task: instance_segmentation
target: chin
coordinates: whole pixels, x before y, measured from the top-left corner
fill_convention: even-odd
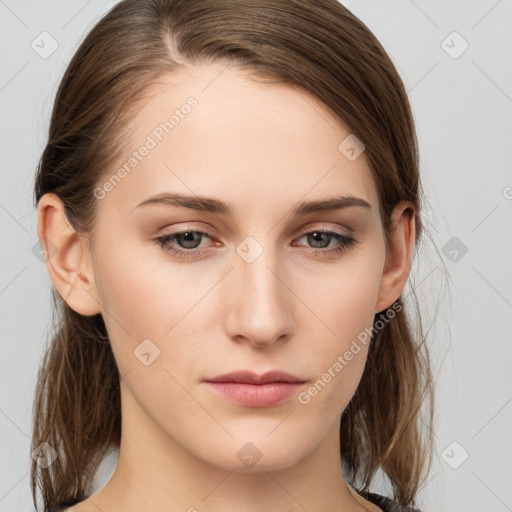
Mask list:
[[[268,434],[263,434],[252,442],[247,435],[243,440],[238,438],[228,443],[219,450],[219,445],[202,459],[206,462],[223,470],[238,473],[255,473],[284,470],[296,464],[315,448],[307,444],[303,437],[298,436],[296,440],[291,436],[276,436],[272,441],[271,436],[264,438]]]

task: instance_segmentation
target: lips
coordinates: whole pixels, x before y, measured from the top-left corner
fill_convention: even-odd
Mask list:
[[[246,371],[238,371],[206,379],[203,381],[208,388],[215,393],[219,394],[230,401],[234,401],[246,407],[268,407],[277,405],[297,393],[300,388],[305,382],[304,380],[285,372],[279,371],[271,371],[261,375]]]
[[[290,383],[305,382],[305,381],[295,376],[285,372],[279,371],[270,371],[260,375],[247,371],[239,371],[237,372],[233,372],[212,378],[205,379],[206,382],[225,383],[244,383],[257,385],[275,382],[286,382]]]

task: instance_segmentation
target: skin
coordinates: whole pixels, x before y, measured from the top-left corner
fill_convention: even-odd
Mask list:
[[[104,175],[107,180],[147,138],[154,128],[193,95],[199,103],[126,177],[97,202],[98,218],[91,234],[78,236],[67,222],[60,199],[48,193],[39,202],[39,238],[52,240],[57,252],[46,263],[56,289],[73,310],[85,315],[103,314],[121,376],[122,438],[118,466],[107,484],[83,502],[72,507],[75,511],[261,511],[380,510],[347,486],[342,476],[338,433],[340,417],[359,384],[367,354],[367,345],[306,405],[294,396],[275,406],[259,408],[246,407],[211,392],[201,380],[243,368],[258,373],[277,368],[305,379],[304,390],[317,381],[365,328],[372,328],[374,315],[388,307],[402,294],[414,247],[414,207],[408,202],[399,203],[393,212],[390,251],[386,254],[376,187],[364,152],[352,162],[337,147],[352,131],[331,110],[309,93],[289,84],[256,82],[240,69],[207,64],[176,72],[149,90],[146,103],[133,120],[127,155]],[[148,197],[164,192],[214,197],[233,206],[234,214],[225,215],[160,204],[136,207]],[[183,260],[162,248],[155,239],[175,231],[206,231],[208,235],[197,238],[198,255]],[[293,217],[289,212],[302,201],[327,199],[337,194],[363,198],[372,208],[356,206]],[[318,242],[305,235],[320,229],[342,234],[352,231],[358,243],[328,257],[324,251],[340,246],[336,238]],[[147,367],[133,353],[145,338],[159,348],[161,354]],[[263,252],[249,264],[236,250],[250,235]],[[255,466],[247,467],[236,455],[249,442],[262,454]],[[179,237],[170,244],[185,251],[193,244]]]

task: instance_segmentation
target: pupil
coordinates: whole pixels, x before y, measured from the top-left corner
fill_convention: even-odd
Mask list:
[[[198,241],[194,239],[198,236],[199,238],[199,242],[201,236],[199,233],[191,232],[186,232],[179,235],[183,238],[184,242],[184,246],[181,242],[182,247],[187,248],[195,248],[198,246],[193,244]],[[189,246],[188,243],[192,243]]]
[[[313,232],[310,236],[312,237],[313,241],[312,245],[316,248],[323,248],[327,246],[329,244],[331,235],[329,233],[317,232]],[[322,237],[327,237],[326,241],[324,239],[324,244],[322,244]],[[320,242],[320,246],[316,245]]]

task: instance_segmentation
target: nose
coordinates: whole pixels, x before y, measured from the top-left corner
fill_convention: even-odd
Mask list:
[[[231,298],[225,302],[230,304],[226,318],[226,329],[230,338],[240,343],[246,343],[257,349],[269,348],[274,345],[282,343],[290,337],[293,327],[292,294],[286,286],[286,276],[278,263],[273,251],[265,250],[254,262],[248,262],[236,254],[234,267],[230,274],[230,281],[226,287],[226,292]]]

